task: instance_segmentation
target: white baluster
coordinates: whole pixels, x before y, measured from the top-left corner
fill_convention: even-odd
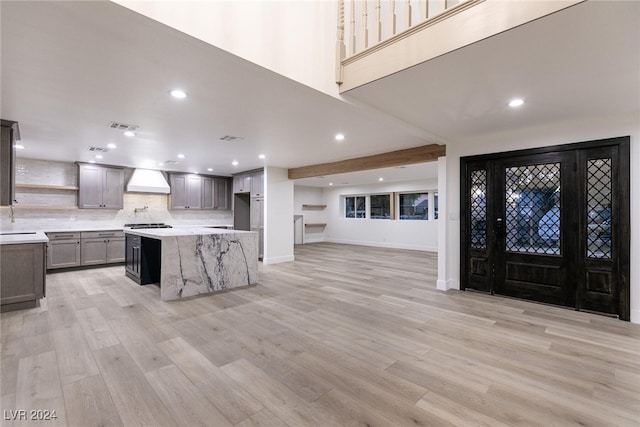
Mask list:
[[[420,0],[420,10],[419,21],[421,22],[426,21],[429,17],[429,7],[428,0]]]
[[[346,50],[344,42],[344,0],[338,0],[337,5],[337,18],[336,61],[336,84],[342,84],[343,80],[343,72],[342,61],[346,55]]]
[[[381,0],[378,0],[376,4],[376,42],[379,43],[382,41],[382,32],[381,11]]]
[[[363,50],[366,50],[368,47],[368,13],[367,0],[364,0],[363,3],[362,26],[362,36]]]
[[[356,51],[356,47],[355,24],[355,0],[351,0],[350,17],[350,53],[351,55],[355,55]]]
[[[391,36],[392,36],[396,34],[396,21],[395,4],[395,0],[391,0],[390,3],[390,32]]]
[[[406,2],[405,13],[405,30],[411,27],[412,11],[411,0],[407,0]]]

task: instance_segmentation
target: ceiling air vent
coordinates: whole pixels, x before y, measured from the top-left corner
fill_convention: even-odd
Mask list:
[[[167,160],[163,162],[161,162],[165,165],[176,165],[180,163],[179,161],[171,160]]]
[[[225,136],[219,138],[220,140],[225,141],[237,141],[245,139],[242,137],[229,135],[225,135]]]
[[[101,153],[105,153],[109,151],[109,149],[108,148],[94,147],[89,147],[89,151],[94,152]]]
[[[109,123],[109,127],[113,129],[124,131],[129,130],[133,131],[137,129],[139,126],[135,125],[131,125],[122,123],[114,122],[113,121]]]

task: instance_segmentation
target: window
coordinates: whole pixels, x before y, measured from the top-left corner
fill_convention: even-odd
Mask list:
[[[366,218],[366,200],[365,196],[346,196],[345,199],[345,218]]]
[[[434,193],[434,219],[438,219],[438,192]]]
[[[370,195],[370,219],[391,219],[390,204],[390,194],[384,194],[382,195]]]
[[[428,220],[428,193],[405,193],[399,195],[399,220]]]

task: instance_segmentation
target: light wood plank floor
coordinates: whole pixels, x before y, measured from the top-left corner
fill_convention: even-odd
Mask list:
[[[3,418],[17,410],[56,410],[57,419],[52,422],[2,420],[2,425],[77,426],[367,426],[479,426],[636,426],[640,424],[640,326],[597,315],[476,293],[435,290],[436,260],[433,254],[322,243],[296,247],[296,262],[261,267],[259,285],[221,294],[173,302],[161,302],[157,286],[140,287],[125,277],[123,266],[49,274],[46,302],[37,309],[2,314],[1,390]]]

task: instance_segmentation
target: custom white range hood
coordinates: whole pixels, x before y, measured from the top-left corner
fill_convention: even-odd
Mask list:
[[[162,172],[157,170],[141,169],[135,169],[127,184],[126,192],[133,192],[156,193],[166,194],[170,194],[170,188]]]

